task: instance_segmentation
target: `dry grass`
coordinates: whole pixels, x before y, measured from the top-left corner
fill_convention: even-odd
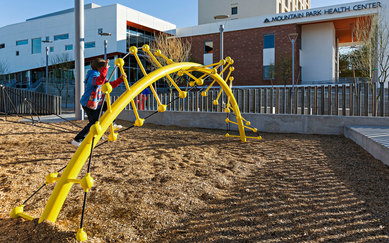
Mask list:
[[[260,142],[252,141],[245,143],[225,138],[222,131],[146,125],[121,134],[117,142],[95,149],[92,170],[95,184],[88,196],[84,227],[88,234],[90,242],[199,242],[218,241],[223,242],[262,241],[267,242],[376,241],[389,241],[389,168],[373,158],[357,145],[341,136],[324,136],[285,134],[263,134],[264,140]],[[30,222],[20,219],[10,219],[9,214],[12,208],[20,204],[43,183],[46,175],[66,165],[76,149],[69,143],[75,134],[0,121],[0,242],[75,242],[75,233],[79,225],[83,192],[77,184],[73,187],[55,225],[47,223],[37,224],[37,220]],[[49,185],[25,207],[26,211],[37,218],[40,214],[54,186]],[[62,123],[56,125],[78,130],[68,124]]]

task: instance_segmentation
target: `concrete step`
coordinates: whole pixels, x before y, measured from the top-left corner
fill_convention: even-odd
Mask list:
[[[371,154],[374,157],[389,166],[389,127],[383,126],[345,126],[344,133],[345,137],[349,138],[358,144]]]

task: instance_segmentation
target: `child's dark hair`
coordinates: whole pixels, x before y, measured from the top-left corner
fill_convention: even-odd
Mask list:
[[[97,70],[102,67],[104,66],[106,61],[102,58],[98,58],[94,59],[91,63],[91,67],[93,70]]]

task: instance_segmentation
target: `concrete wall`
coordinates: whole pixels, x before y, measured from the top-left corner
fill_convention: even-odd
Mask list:
[[[355,117],[299,115],[280,115],[264,114],[244,113],[242,116],[261,132],[282,133],[320,134],[331,135],[344,135],[344,126],[349,125],[378,126],[389,126],[389,118],[369,117]],[[174,125],[184,127],[191,127],[213,129],[227,129],[225,121],[227,116],[226,113],[198,112],[165,112],[163,113],[158,113],[148,119],[146,123],[162,125]],[[135,118],[132,111],[124,110],[118,117],[119,119],[133,121]],[[154,111],[139,111],[140,117],[145,117]],[[230,124],[231,130],[238,130],[236,125]],[[234,121],[234,116],[230,114],[230,119]]]
[[[301,53],[302,81],[333,80],[335,77],[335,61],[336,47],[335,42],[336,38],[335,29],[333,23],[329,22],[330,23],[311,24],[302,26],[302,49]]]

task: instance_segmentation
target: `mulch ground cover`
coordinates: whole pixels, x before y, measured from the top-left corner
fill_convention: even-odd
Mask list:
[[[351,141],[341,136],[302,135],[296,134],[261,134],[264,139],[260,142],[252,140],[242,144],[239,139],[224,138],[225,130],[190,129],[171,126],[147,125],[120,133],[118,140],[95,149],[92,163],[91,174],[96,183],[88,195],[84,226],[89,242],[298,242],[389,242],[389,168]],[[30,125],[14,123],[18,118],[3,117],[0,122],[0,242],[74,242],[81,215],[83,191],[78,184],[73,186],[55,224],[48,222],[38,224],[38,220],[11,219],[9,213],[45,182],[45,175],[66,166],[76,149],[70,142],[80,129],[68,123]],[[48,185],[25,206],[24,211],[38,219],[55,185]],[[85,121],[76,121],[79,126],[86,125]],[[121,121],[122,125],[129,126],[127,122]],[[80,178],[86,173],[83,168]]]

